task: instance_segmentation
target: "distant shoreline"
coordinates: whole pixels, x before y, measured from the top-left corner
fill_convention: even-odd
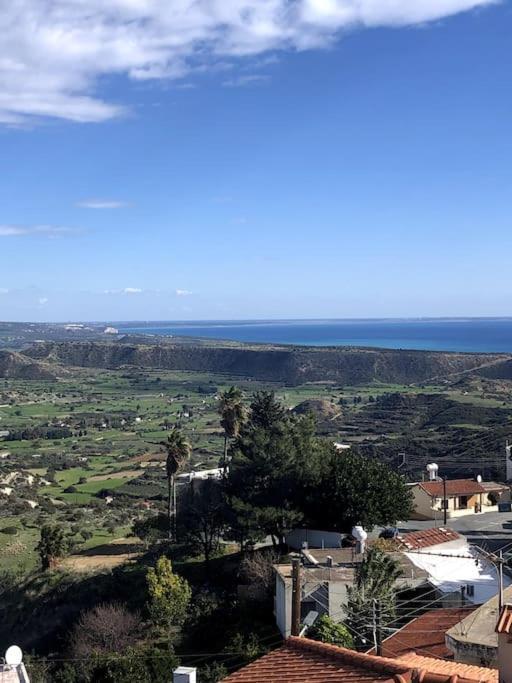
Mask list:
[[[422,318],[418,319],[329,320],[289,321],[230,321],[158,323],[117,324],[120,333],[149,335],[170,337],[175,336],[197,338],[203,340],[230,341],[243,343],[276,344],[297,346],[348,347],[480,353],[512,353],[512,318],[441,318],[433,319]]]

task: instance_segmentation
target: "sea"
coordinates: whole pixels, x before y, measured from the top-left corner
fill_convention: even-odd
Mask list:
[[[221,340],[256,343],[316,346],[349,346],[420,350],[467,352],[497,352],[512,353],[512,318],[469,318],[438,319],[426,319],[318,320],[239,321],[212,321],[133,323],[119,326],[121,332]]]

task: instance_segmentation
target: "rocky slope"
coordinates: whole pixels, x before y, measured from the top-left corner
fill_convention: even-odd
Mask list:
[[[455,378],[465,373],[494,366],[506,365],[512,357],[506,355],[449,353],[355,348],[333,348],[239,345],[219,345],[167,343],[149,344],[86,342],[46,342],[37,344],[25,351],[25,355],[36,361],[52,361],[63,365],[114,369],[126,366],[221,373],[282,382],[291,385],[314,381],[334,381],[341,384],[362,384],[374,381],[405,384]]]
[[[29,380],[56,380],[56,374],[44,363],[38,362],[20,353],[10,351],[0,350],[0,378],[22,379]]]

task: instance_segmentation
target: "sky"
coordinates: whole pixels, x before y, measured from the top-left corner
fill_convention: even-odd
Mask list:
[[[0,12],[0,321],[260,319],[511,315],[512,279],[508,257],[512,250],[512,4],[505,0],[121,0],[11,0]]]

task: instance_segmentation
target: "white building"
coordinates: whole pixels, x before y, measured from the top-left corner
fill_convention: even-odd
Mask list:
[[[438,590],[444,606],[451,606],[454,602],[460,604],[461,599],[476,605],[484,603],[497,594],[499,585],[496,568],[479,553],[478,549],[470,546],[465,537],[450,529],[440,527],[401,535],[397,539],[408,559],[420,570],[428,575],[428,583]],[[508,577],[504,577],[504,586],[509,586],[511,582]]]

